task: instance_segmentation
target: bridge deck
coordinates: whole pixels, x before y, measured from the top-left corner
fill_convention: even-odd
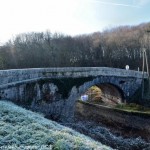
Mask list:
[[[44,78],[66,78],[71,77],[75,78],[82,77],[89,77],[94,76],[92,77],[101,76],[108,76],[129,77],[138,78],[142,78],[142,72],[131,70],[120,69],[116,68],[100,67],[67,67],[63,68],[39,68],[21,69],[20,69],[0,70],[0,79],[1,77],[0,83],[1,85],[13,82],[31,79]],[[144,77],[147,78],[147,74],[145,72]]]

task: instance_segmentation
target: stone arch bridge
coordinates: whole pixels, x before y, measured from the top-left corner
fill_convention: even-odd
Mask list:
[[[94,85],[110,85],[119,91],[123,98],[129,101],[136,91],[140,88],[142,81],[142,73],[137,71],[121,69],[114,68],[100,67],[71,67],[67,68],[38,68],[26,69],[22,69],[0,70],[0,100],[9,100],[22,106],[27,107],[35,111],[41,112],[48,116],[52,117],[54,119],[58,119],[62,121],[69,121],[73,118],[74,114],[74,110],[75,102],[79,97],[82,94],[89,88]],[[146,73],[144,77],[147,77]]]

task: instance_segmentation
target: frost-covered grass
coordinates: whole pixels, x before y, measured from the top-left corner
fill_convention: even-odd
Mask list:
[[[53,121],[46,119],[41,115],[22,108],[10,102],[4,101],[0,101],[0,149],[33,149],[40,149],[47,150],[45,149],[62,150],[74,150],[72,149],[79,150],[107,150],[112,149],[100,143],[95,141],[90,138],[71,129],[67,127],[65,127]]]

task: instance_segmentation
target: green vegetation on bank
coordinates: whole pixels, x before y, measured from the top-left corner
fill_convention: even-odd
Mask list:
[[[124,112],[133,113],[139,114],[143,115],[142,114],[147,116],[148,115],[149,117],[150,113],[150,108],[145,107],[134,103],[126,104],[125,103],[117,104],[114,108],[114,106],[112,107],[108,106],[98,103],[91,103],[80,100],[77,101],[80,103],[82,103],[88,105],[92,105],[98,107],[96,106],[100,107],[104,107],[108,109],[115,110],[120,112]]]
[[[17,150],[24,149],[37,149],[44,150],[48,149],[59,150],[104,150],[112,149],[100,143],[95,141],[90,138],[79,133],[69,128],[63,126],[53,121],[46,119],[41,115],[22,108],[13,104],[14,103],[4,101],[0,101],[0,149],[6,150],[10,148],[10,150],[13,149],[19,149]]]
[[[121,103],[123,104],[117,104],[115,107],[115,108],[127,111],[134,112],[145,113],[150,114],[150,108],[145,107],[141,105],[133,103],[128,103],[130,104]]]

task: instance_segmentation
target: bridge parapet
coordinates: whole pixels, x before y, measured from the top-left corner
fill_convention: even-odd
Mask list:
[[[21,69],[20,69],[0,70],[0,85],[14,82],[26,80],[30,79],[45,78],[66,78],[71,77],[75,78],[82,77],[87,77],[106,76],[111,76],[120,77],[124,77],[142,78],[142,72],[137,72],[139,71],[120,69],[116,68],[100,67],[68,67],[64,68],[39,68]],[[147,74],[145,73],[144,77],[147,78]]]

